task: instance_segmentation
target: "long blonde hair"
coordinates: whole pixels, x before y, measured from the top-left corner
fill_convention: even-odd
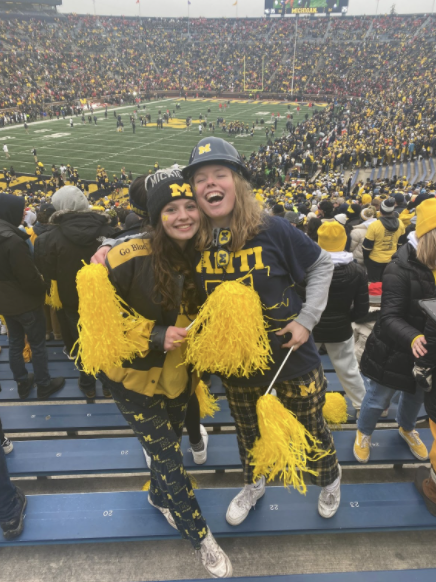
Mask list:
[[[417,256],[418,260],[426,266],[431,270],[436,270],[436,229],[433,229],[426,233],[418,239]]]
[[[235,186],[235,203],[230,224],[230,228],[232,236],[231,241],[228,247],[230,251],[237,251],[243,248],[247,241],[253,238],[264,228],[266,220],[266,215],[255,198],[249,183],[237,173],[232,171],[232,175]],[[196,249],[202,251],[211,247],[213,236],[213,228],[211,219],[199,207],[200,213],[200,227],[197,236]],[[193,180],[191,180],[192,185],[195,191]]]

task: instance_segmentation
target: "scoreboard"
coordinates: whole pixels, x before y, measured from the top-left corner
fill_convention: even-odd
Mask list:
[[[333,13],[346,14],[348,11],[349,0],[265,0],[265,14],[279,14],[283,15],[300,14],[318,14]]]

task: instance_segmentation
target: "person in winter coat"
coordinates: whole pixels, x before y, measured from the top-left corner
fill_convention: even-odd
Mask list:
[[[378,220],[369,225],[365,238],[362,244],[362,248],[365,264],[367,268],[369,281],[372,282],[378,282],[382,281],[383,273],[387,265],[391,260],[392,256],[396,251],[401,237],[405,231],[403,223],[399,221],[398,216],[394,211],[395,201],[392,197],[382,201],[380,208],[381,215]]]
[[[159,182],[161,178],[169,177],[173,179],[179,174],[179,170],[176,169],[169,172],[164,171],[160,171],[156,174],[139,176],[131,185],[129,189],[129,201],[132,209],[132,213],[128,215],[125,222],[127,228],[128,222],[128,218],[132,216],[137,218],[133,226],[120,232],[111,243],[122,240],[123,241],[140,236],[146,237],[152,232],[153,228],[150,222],[150,215],[148,209],[148,192],[147,188],[153,190]],[[199,402],[195,391],[189,399],[186,411],[185,421],[185,425],[188,435],[193,459],[196,464],[204,464],[207,459],[207,448],[208,442],[207,435],[207,431],[201,423]],[[146,458],[148,467],[150,467],[150,459],[144,448],[144,454]],[[101,378],[104,390],[107,384],[104,378]],[[98,261],[92,256],[91,263],[98,263]],[[105,240],[105,244],[109,242]],[[105,264],[103,259],[102,264]]]
[[[26,231],[29,235],[33,247],[37,237],[51,229],[55,228],[55,226],[49,223],[49,219],[55,211],[55,209],[53,205],[49,203],[41,203],[40,210],[37,215],[37,222],[30,228],[26,229]],[[46,340],[50,340],[52,332],[55,340],[62,340],[62,334],[56,311],[53,307],[46,304],[44,306],[44,312],[46,320]]]
[[[9,355],[11,371],[18,386],[19,397],[23,399],[28,396],[35,382],[37,386],[37,398],[44,399],[63,387],[65,380],[61,378],[51,378],[48,369],[48,357],[45,342],[45,320],[43,308],[46,287],[32,259],[27,242],[30,236],[19,228],[23,219],[25,206],[24,198],[1,193],[0,198],[0,306],[8,329],[10,350]],[[26,334],[31,349],[34,374],[29,374],[25,366],[23,355]]]
[[[362,209],[360,205],[356,203],[352,203],[348,208],[346,213],[347,219],[346,228],[347,234],[351,233],[352,229],[356,226],[361,223],[361,211]]]
[[[375,208],[370,206],[362,210],[360,214],[361,219],[363,222],[352,227],[350,234],[351,243],[350,244],[350,251],[353,255],[354,260],[360,265],[364,267],[364,260],[362,247],[369,225],[377,220]]]
[[[415,484],[424,499],[426,506],[430,513],[436,517],[436,377],[435,373],[436,369],[436,299],[420,302],[421,307],[425,302],[428,308],[427,313],[427,320],[424,332],[426,342],[425,347],[427,354],[416,359],[414,370],[414,374],[418,385],[422,386],[425,392],[425,407],[429,417],[430,428],[434,439],[432,447],[429,456],[431,466],[430,470],[426,467],[422,466],[418,470],[415,477]],[[432,231],[435,233],[433,246],[434,260],[436,266],[436,231]]]
[[[318,324],[313,328],[313,335],[318,348],[324,344],[341,384],[356,410],[360,409],[365,394],[365,390],[356,359],[353,332],[351,322],[364,317],[368,312],[369,306],[367,277],[363,268],[354,262],[352,254],[344,251],[347,240],[345,228],[337,222],[325,222],[318,230],[318,245],[330,254],[334,265],[333,277],[330,285],[327,305]]]
[[[23,491],[12,482],[9,474],[5,456],[8,452],[4,446],[0,446],[0,525],[4,538],[8,540],[14,539],[20,535],[24,528],[25,508],[26,510],[27,500]]]
[[[382,283],[369,283],[368,287],[369,297],[369,310],[366,316],[357,320],[352,324],[353,328],[355,344],[355,352],[357,361],[360,366],[361,358],[365,348],[366,342],[373,329],[380,311],[382,291]]]
[[[436,199],[431,199],[420,204],[417,209],[417,230],[409,236],[409,242],[401,247],[385,270],[383,277],[383,291],[380,315],[368,340],[361,361],[361,367],[367,392],[362,405],[354,447],[354,455],[359,462],[365,463],[369,460],[371,435],[381,414],[389,405],[396,390],[401,391],[396,419],[399,425],[399,434],[405,440],[414,456],[422,461],[428,459],[428,453],[415,428],[417,417],[424,400],[424,389],[417,384],[413,372],[416,357],[424,356],[426,352],[424,333],[426,318],[419,306],[419,300],[435,297],[436,291],[434,272],[436,268],[434,256],[434,229],[436,229]]]
[[[35,263],[43,275],[47,288],[51,288],[51,281],[57,282],[59,298],[63,308],[58,311],[58,317],[67,351],[69,355],[78,337],[77,326],[79,317],[78,312],[78,296],[75,283],[77,272],[83,267],[83,261],[88,262],[99,246],[101,237],[109,237],[119,232],[108,225],[108,216],[104,214],[99,214],[89,211],[89,204],[81,190],[74,186],[64,186],[55,193],[51,200],[56,212],[51,215],[50,223],[57,226],[36,238],[35,245]],[[88,398],[94,398],[96,381],[94,377],[80,371],[79,387]]]

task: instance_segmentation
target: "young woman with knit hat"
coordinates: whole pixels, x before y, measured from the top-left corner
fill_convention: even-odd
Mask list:
[[[120,296],[132,308],[154,325],[143,337],[145,355],[123,363],[123,368],[114,368],[106,374],[105,383],[110,389],[117,405],[151,459],[150,467],[151,475],[149,503],[158,509],[172,526],[200,552],[202,563],[213,577],[228,577],[232,575],[232,566],[227,556],[217,544],[202,515],[188,476],[184,468],[180,444],[188,402],[200,379],[182,364],[184,360],[183,342],[187,334],[186,328],[195,317],[199,302],[192,266],[193,260],[193,239],[199,228],[200,216],[191,188],[177,169],[170,172],[158,172],[148,177],[146,186],[147,198],[146,206],[152,228],[150,233],[118,241],[106,256],[106,263],[110,279]]]
[[[122,231],[116,236],[114,240],[125,240],[129,238],[140,236],[150,236],[146,233],[153,231],[150,222],[150,216],[148,208],[148,193],[147,188],[153,188],[153,182],[157,181],[148,174],[139,176],[131,183],[129,190],[129,200],[132,211],[132,215],[140,219],[130,228]],[[201,423],[200,414],[200,409],[198,399],[194,392],[189,400],[185,420],[185,426],[187,430],[193,459],[196,464],[204,464],[207,460],[208,433]],[[145,449],[143,449],[147,461],[147,465],[150,466],[150,458]],[[159,176],[165,176],[164,172],[160,172]]]
[[[333,277],[330,285],[327,305],[319,322],[313,330],[313,335],[318,348],[324,344],[341,384],[356,410],[359,411],[365,394],[365,390],[356,358],[352,322],[360,319],[368,313],[369,306],[367,277],[364,269],[354,262],[352,253],[344,251],[347,241],[347,235],[344,227],[337,222],[324,222],[318,230],[318,245],[330,254],[334,265]]]
[[[426,355],[424,331],[427,318],[419,306],[419,301],[423,299],[434,298],[436,293],[435,274],[436,199],[421,202],[417,209],[416,231],[411,233],[408,238],[408,243],[402,246],[386,267],[383,277],[383,290],[380,315],[367,341],[361,361],[361,367],[367,392],[364,399],[357,425],[358,428],[354,446],[354,455],[359,462],[364,463],[368,462],[370,456],[371,436],[382,413],[389,406],[394,393],[401,390],[396,419],[399,425],[399,436],[404,439],[415,457],[421,460],[428,459],[428,452],[415,429],[417,417],[424,400],[424,388],[416,382],[413,372],[415,360]]]
[[[243,522],[266,490],[264,476],[254,483],[249,454],[259,433],[256,404],[274,377],[290,347],[294,349],[281,371],[275,383],[277,394],[283,405],[296,414],[297,418],[321,443],[322,448],[333,453],[317,462],[309,464],[316,474],[312,476],[312,482],[321,487],[318,505],[319,514],[327,519],[337,512],[340,501],[340,471],[331,434],[322,415],[322,408],[325,401],[326,381],[311,331],[318,322],[326,304],[328,286],[333,270],[330,256],[306,236],[284,220],[263,214],[248,184],[249,173],[240,155],[231,144],[221,139],[212,137],[201,140],[192,151],[189,164],[183,171],[184,176],[190,180],[201,212],[201,223],[196,244],[198,252],[196,259],[197,282],[203,302],[221,282],[238,280],[244,277],[259,295],[272,330],[268,335],[274,362],[264,374],[259,372],[248,378],[222,377],[232,416],[235,421],[239,450],[244,472],[244,488],[230,503],[226,515],[227,522],[236,526]],[[295,290],[295,284],[306,280],[306,302],[302,303]]]

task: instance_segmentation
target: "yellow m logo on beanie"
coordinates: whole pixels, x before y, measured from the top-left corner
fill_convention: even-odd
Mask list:
[[[172,192],[172,197],[177,197],[182,195],[183,194],[188,197],[193,197],[192,191],[190,185],[186,183],[181,186],[177,184],[172,184],[171,183],[170,188]]]

